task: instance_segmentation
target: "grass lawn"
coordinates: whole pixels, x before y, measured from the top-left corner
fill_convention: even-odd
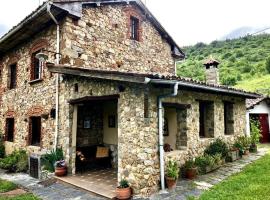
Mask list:
[[[9,191],[13,190],[17,188],[16,184],[14,184],[14,183],[3,180],[0,179],[0,193],[8,192]]]
[[[27,193],[27,194],[18,195],[14,197],[7,197],[0,194],[0,200],[38,200],[40,199],[31,194]],[[0,193],[3,193],[11,191],[16,189],[17,187],[17,185],[11,182],[3,180],[0,179]]]
[[[226,180],[215,186],[210,190],[203,193],[199,199],[202,200],[243,200],[265,200],[270,199],[270,154],[268,153],[267,155],[244,168],[245,169],[241,172],[232,176]]]
[[[36,197],[32,194],[22,194],[24,195],[19,195],[15,197],[1,197],[1,194],[0,196],[0,200],[40,200],[40,199]]]

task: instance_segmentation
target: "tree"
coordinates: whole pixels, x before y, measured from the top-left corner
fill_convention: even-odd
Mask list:
[[[268,73],[270,74],[270,57],[268,57],[266,61],[266,63],[265,67]]]

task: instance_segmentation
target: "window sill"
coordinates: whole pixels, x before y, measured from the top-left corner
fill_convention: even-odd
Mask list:
[[[43,79],[35,79],[37,80],[32,80],[27,83],[32,84],[38,83],[43,81]]]
[[[216,138],[212,137],[199,137],[201,141],[202,140],[214,140]]]
[[[234,136],[234,134],[224,134],[225,137],[229,137]]]
[[[180,155],[188,149],[184,150],[176,150],[168,152],[164,152],[164,155],[169,157],[173,156],[177,156]]]
[[[40,145],[28,145],[28,147],[38,148],[42,148],[41,147]]]
[[[14,143],[14,141],[6,141],[8,140],[4,141],[4,142],[9,143]]]

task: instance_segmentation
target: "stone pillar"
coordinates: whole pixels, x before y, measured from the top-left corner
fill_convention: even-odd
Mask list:
[[[176,110],[177,114],[177,127],[176,144],[176,148],[177,150],[186,149],[187,145],[187,109],[178,109]]]
[[[76,172],[76,147],[77,131],[77,124],[78,110],[78,106],[76,105],[74,105],[72,121],[72,138],[70,151],[70,155],[71,161],[70,160],[71,166],[72,174],[75,174]]]

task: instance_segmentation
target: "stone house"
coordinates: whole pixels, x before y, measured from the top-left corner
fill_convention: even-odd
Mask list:
[[[202,154],[205,147],[215,138],[221,137],[231,143],[237,136],[246,134],[245,98],[257,98],[259,95],[218,85],[218,64],[212,60],[205,63],[206,71],[215,81],[204,83],[182,78],[176,76],[175,63],[185,57],[184,53],[146,7],[138,0],[86,0],[82,1],[56,0],[43,4],[0,39],[1,93],[1,128],[6,140],[5,144],[7,153],[19,148],[25,148],[31,154],[41,154],[56,147],[63,148],[70,173],[76,174],[78,150],[86,148],[88,152],[93,151],[93,147],[102,146],[110,149],[111,164],[117,171],[118,182],[125,175],[138,196],[148,196],[153,193],[164,187],[164,160],[175,159],[182,164],[189,158]],[[168,144],[173,151],[164,152],[163,144]]]

